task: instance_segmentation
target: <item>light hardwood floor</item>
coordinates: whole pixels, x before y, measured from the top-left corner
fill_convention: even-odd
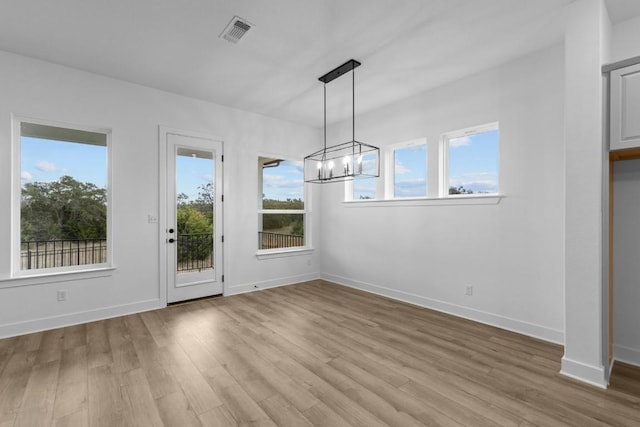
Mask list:
[[[318,281],[236,296],[211,298],[173,306],[161,310],[0,340],[0,426],[237,426],[438,426],[564,426],[640,426],[640,369],[617,364],[610,389],[603,391],[559,376],[560,346],[325,282]]]

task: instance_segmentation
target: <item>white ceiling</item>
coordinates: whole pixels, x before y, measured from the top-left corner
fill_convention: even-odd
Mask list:
[[[0,49],[33,57],[180,94],[314,126],[322,126],[322,84],[316,78],[353,57],[364,64],[356,70],[356,114],[372,109],[483,70],[561,41],[564,27],[564,6],[574,0],[182,0],[2,0],[0,7]],[[349,116],[351,80],[344,77],[328,84],[328,121],[333,121]],[[217,37],[235,14],[256,25],[239,44],[232,44]],[[640,14],[640,0],[607,0],[612,19],[616,22]]]

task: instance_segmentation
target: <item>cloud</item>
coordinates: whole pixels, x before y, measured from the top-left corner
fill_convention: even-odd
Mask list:
[[[21,174],[21,180],[26,181],[31,181],[33,180],[33,176],[27,171],[22,171]]]
[[[302,175],[304,175],[304,162],[298,161],[291,161],[287,162],[290,163],[293,170],[297,172]]]
[[[407,180],[395,183],[394,192],[395,197],[426,197],[426,180],[423,178],[419,179]]]
[[[471,145],[471,138],[467,136],[463,136],[465,137],[454,138],[449,140],[449,146],[450,148],[454,148]]]
[[[301,179],[289,179],[292,178],[283,175],[271,174],[265,174],[263,177],[263,185],[267,187],[292,188],[302,187]]]
[[[397,159],[396,158],[394,168],[396,176],[397,175],[407,174],[411,172],[411,169],[410,169],[405,166]]]
[[[210,174],[205,174],[199,173],[201,174],[197,174],[197,178],[198,178],[208,183],[213,183],[213,176]]]
[[[53,164],[46,161],[41,160],[36,163],[35,167],[39,170],[45,172],[53,172],[59,169]]]
[[[494,178],[498,175],[497,174],[496,172],[473,172],[469,173],[465,173],[461,175],[465,178],[473,180],[474,179],[479,179]]]

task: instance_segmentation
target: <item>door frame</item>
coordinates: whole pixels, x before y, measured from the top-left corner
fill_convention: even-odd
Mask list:
[[[175,134],[187,137],[215,140],[222,142],[224,152],[224,142],[222,138],[214,135],[202,132],[174,128],[161,125],[158,128],[159,168],[158,181],[159,179],[158,206],[158,227],[157,234],[159,270],[158,269],[159,279],[158,296],[162,306],[167,306],[168,296],[168,285],[167,256],[170,245],[166,240],[166,235],[168,227],[167,218],[167,207],[168,199],[167,194],[168,184],[167,180],[168,176],[167,164],[168,158],[168,134]],[[226,269],[226,259],[224,251],[224,245],[222,245],[222,271],[219,273],[223,276]],[[222,218],[222,231],[219,235],[224,235],[224,203],[221,202]],[[225,187],[225,174],[223,165],[222,170],[222,180],[221,187],[224,193]],[[223,279],[222,283],[223,295],[225,295],[227,288],[226,284]],[[223,156],[223,152],[219,154]],[[221,201],[223,194],[221,194]]]

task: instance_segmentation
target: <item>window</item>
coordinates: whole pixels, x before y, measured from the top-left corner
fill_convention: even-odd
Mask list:
[[[15,250],[14,273],[19,275],[45,271],[73,271],[110,263],[109,238],[109,186],[108,159],[109,133],[73,128],[62,127],[30,121],[14,120],[18,156],[19,176],[14,177],[20,200],[14,207],[16,222],[14,226],[14,245]]]
[[[427,196],[427,146],[423,139],[417,141],[404,144],[391,150],[389,159],[390,169],[389,177],[392,181],[391,187],[389,192],[393,198],[423,198]]]
[[[365,176],[363,177],[357,176],[352,180],[347,182],[349,187],[350,185],[352,196],[352,200],[375,200],[377,197],[377,179]],[[358,160],[357,165],[358,168],[362,168],[363,173],[370,175],[378,175],[377,168],[378,168],[377,159],[375,154],[365,154]]]
[[[498,124],[496,123],[449,133],[443,136],[444,164],[442,168],[443,174],[441,192],[441,197],[475,194],[498,194],[499,134]]]
[[[293,161],[274,158],[260,157],[258,160],[260,197],[259,204],[258,250],[288,249],[305,247],[305,230],[306,214],[304,198],[304,167],[302,161]]]

